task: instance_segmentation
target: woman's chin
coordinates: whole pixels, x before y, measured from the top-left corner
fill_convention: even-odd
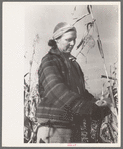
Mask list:
[[[71,53],[72,49],[73,48],[70,48],[64,51],[62,52],[67,53]]]

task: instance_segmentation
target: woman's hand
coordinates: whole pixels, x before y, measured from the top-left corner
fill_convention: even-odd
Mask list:
[[[96,105],[101,107],[106,106],[111,107],[112,106],[112,102],[110,98],[106,98],[98,100],[95,102]]]
[[[94,103],[98,106],[101,107],[107,106],[107,101],[105,100],[98,100]]]

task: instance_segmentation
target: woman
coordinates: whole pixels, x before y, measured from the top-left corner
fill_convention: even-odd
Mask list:
[[[43,57],[38,73],[39,77],[39,90],[40,96],[42,100],[39,106],[38,106],[36,115],[40,123],[46,125],[39,128],[37,135],[37,142],[56,143],[64,143],[81,142],[81,135],[80,126],[82,122],[83,117],[90,117],[94,119],[99,119],[102,115],[104,117],[107,113],[107,107],[106,103],[100,107],[96,104],[96,100],[93,95],[88,92],[85,88],[84,77],[83,73],[79,65],[76,61],[75,57],[70,54],[75,44],[77,35],[76,28],[64,22],[60,22],[55,28],[53,34],[53,39],[49,41],[48,45],[51,46],[49,53]]]

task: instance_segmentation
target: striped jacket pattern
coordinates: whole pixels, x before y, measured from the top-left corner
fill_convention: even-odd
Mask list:
[[[74,56],[70,55],[68,59],[66,56],[62,54],[61,53],[58,49],[50,49],[49,53],[45,55],[42,59],[41,65],[40,65],[38,73],[39,78],[39,93],[42,100],[38,107],[36,112],[36,116],[39,118],[46,118],[52,120],[67,122],[71,121],[72,120],[74,115],[78,115],[89,114],[92,112],[92,108],[95,101],[94,97],[88,92],[85,88],[84,76],[82,71]]]

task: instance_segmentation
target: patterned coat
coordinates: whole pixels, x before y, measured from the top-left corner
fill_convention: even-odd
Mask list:
[[[69,58],[65,58],[67,57],[61,53],[58,49],[50,49],[49,53],[45,56],[43,58],[38,72],[39,80],[39,89],[40,97],[43,99],[39,105],[37,109],[36,116],[39,118],[46,118],[52,120],[56,120],[60,122],[68,122],[72,120],[74,115],[80,115],[80,116],[84,114],[91,114],[93,105],[95,105],[94,103],[96,100],[85,88],[84,76],[82,71],[79,65],[76,61],[76,58],[71,55],[70,56]]]

